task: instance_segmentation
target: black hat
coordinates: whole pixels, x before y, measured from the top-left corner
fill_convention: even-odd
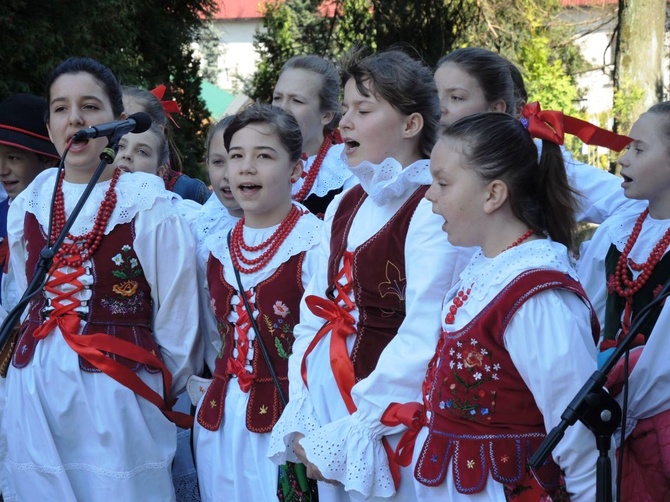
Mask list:
[[[44,120],[47,104],[45,99],[31,94],[22,93],[13,95],[0,103],[0,143],[52,158],[59,158],[59,155],[49,137],[46,125]]]

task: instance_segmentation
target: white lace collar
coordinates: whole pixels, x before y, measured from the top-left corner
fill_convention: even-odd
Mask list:
[[[317,245],[320,240],[320,230],[322,223],[317,217],[307,211],[306,207],[293,203],[307,213],[302,215],[289,235],[266,266],[266,270],[276,269],[295,255],[308,250]],[[205,246],[213,256],[223,264],[230,263],[230,253],[227,241],[228,229],[208,235],[203,242]],[[243,227],[243,233],[244,241],[251,246],[256,246],[269,238],[279,225],[260,229]],[[260,253],[245,253],[245,257],[254,258]]]
[[[471,295],[476,300],[481,301],[490,296],[490,292],[493,288],[497,292],[523,271],[535,268],[558,270],[567,274],[576,280],[577,276],[572,260],[565,246],[546,238],[528,242],[503,252],[493,258],[487,258],[481,250],[476,253],[461,274],[460,288],[468,288],[472,284]]]
[[[643,223],[641,231],[629,255],[630,258],[636,262],[643,263],[648,259],[649,255],[658,242],[670,226],[670,220],[666,219],[655,219],[648,214]],[[603,225],[606,229],[609,242],[613,243],[620,252],[623,250],[635,224],[641,212],[635,211],[621,214],[616,214],[608,219]]]
[[[342,157],[342,153],[344,149],[344,144],[338,144],[330,147],[323,161],[316,179],[308,195],[314,194],[320,198],[332,190],[341,188],[352,175]],[[317,156],[318,155],[312,155],[305,161],[304,170],[306,175],[309,171]],[[300,191],[304,183],[305,178],[301,177],[292,187],[292,193],[295,194]]]
[[[120,176],[115,189],[117,196],[117,203],[105,230],[105,234],[109,234],[116,225],[131,222],[138,212],[151,208],[159,197],[168,200],[172,198],[171,192],[166,190],[162,179],[154,175],[139,172],[135,173],[124,173]],[[34,214],[40,224],[44,228],[48,228],[51,208],[51,197],[56,179],[57,169],[51,168],[40,173],[30,185],[18,196],[26,199],[26,211]],[[82,235],[91,231],[100,206],[112,180],[108,180],[96,184],[70,231],[74,235]],[[66,215],[70,215],[87,185],[83,184],[77,184],[63,181],[63,191]]]
[[[202,246],[207,236],[214,233],[230,229],[239,219],[231,215],[215,194],[213,193],[202,207],[195,223],[195,232],[198,243],[198,247]]]
[[[385,205],[392,199],[403,196],[410,190],[414,190],[421,185],[429,185],[433,182],[429,169],[429,159],[420,159],[404,169],[396,159],[389,157],[379,164],[375,164],[365,161],[357,166],[349,168],[358,179],[362,187],[371,199],[379,206]]]

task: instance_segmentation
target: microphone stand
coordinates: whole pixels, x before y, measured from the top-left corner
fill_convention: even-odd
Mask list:
[[[574,425],[578,419],[593,432],[596,438],[596,444],[600,454],[597,463],[596,502],[613,502],[611,464],[609,453],[612,436],[619,426],[622,414],[620,405],[604,388],[608,375],[617,363],[628,351],[640,328],[646,321],[649,315],[662,306],[666,297],[670,295],[670,277],[664,284],[659,294],[640,311],[632,322],[628,334],[620,341],[601,368],[595,371],[585,383],[561,415],[561,422],[551,430],[529,461],[531,467],[540,468],[562,438],[567,428]]]
[[[56,253],[62,244],[93,189],[108,164],[113,163],[118,149],[118,143],[122,135],[114,133],[110,138],[106,147],[100,155],[101,160],[88,183],[80,198],[52,246],[49,246],[49,241],[40,253],[33,278],[17,304],[9,313],[0,327],[0,347],[4,351],[7,343],[11,343],[10,338],[15,327],[19,322],[27,304],[34,296],[42,290],[47,275],[51,267]],[[58,184],[58,175],[56,181]]]

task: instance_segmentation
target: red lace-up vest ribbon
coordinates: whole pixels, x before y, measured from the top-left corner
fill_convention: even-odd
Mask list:
[[[307,377],[306,359],[316,346],[327,334],[331,332],[330,347],[330,360],[333,373],[338,388],[349,413],[353,414],[357,408],[351,396],[351,391],[355,383],[355,374],[353,364],[349,355],[346,341],[348,336],[356,333],[355,321],[349,312],[355,308],[354,302],[348,297],[353,287],[352,263],[354,254],[348,251],[343,254],[343,266],[333,281],[333,288],[338,294],[329,300],[313,295],[308,296],[305,300],[306,304],[312,313],[326,321],[307,348],[301,364],[301,373],[303,381],[308,388]],[[396,489],[399,487],[400,475],[398,464],[389,461],[389,465]],[[393,450],[385,437],[381,440],[390,461],[394,455]],[[345,285],[340,284],[341,278],[345,278]]]
[[[313,295],[308,296],[305,301],[311,312],[326,321],[307,348],[301,364],[301,373],[304,383],[308,388],[306,361],[308,356],[327,334],[331,332],[330,347],[330,357],[332,370],[340,393],[350,413],[353,413],[356,409],[350,394],[352,388],[355,382],[354,368],[348,353],[346,342],[347,336],[356,333],[355,321],[349,312],[354,309],[355,305],[348,295],[352,288],[353,282],[351,268],[353,253],[345,252],[343,258],[343,267],[334,281],[334,288],[338,295],[330,300]],[[343,286],[339,282],[343,277],[347,281]]]
[[[157,368],[161,371],[165,391],[168,395],[172,384],[172,375],[157,355],[134,344],[104,333],[79,335],[80,318],[75,309],[81,305],[75,295],[83,289],[83,285],[78,278],[86,272],[82,265],[67,274],[57,269],[55,264],[50,279],[44,289],[55,296],[50,303],[54,308],[47,320],[32,334],[37,340],[46,338],[53,329],[58,326],[67,344],[80,356],[99,370],[158,407],[167,418],[182,428],[190,428],[193,424],[193,417],[186,414],[172,411],[166,399],[153,390],[133,371],[111,358],[106,353],[114,355]],[[69,284],[72,288],[67,291],[61,291],[57,287]]]
[[[237,357],[233,357],[232,353],[227,362],[227,367],[226,371],[237,376],[240,388],[243,392],[247,393],[254,381],[256,375],[248,372],[245,367],[248,356],[250,344],[248,334],[251,324],[250,320],[241,295],[244,293],[249,301],[251,297],[251,292],[243,292],[239,294],[239,302],[235,308],[238,318],[235,324],[235,331],[237,335],[236,345],[237,351]]]

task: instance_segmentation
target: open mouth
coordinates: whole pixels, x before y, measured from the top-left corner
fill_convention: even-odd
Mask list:
[[[262,186],[250,183],[239,184],[239,190],[244,193],[250,193],[255,192],[261,189],[263,187]]]

